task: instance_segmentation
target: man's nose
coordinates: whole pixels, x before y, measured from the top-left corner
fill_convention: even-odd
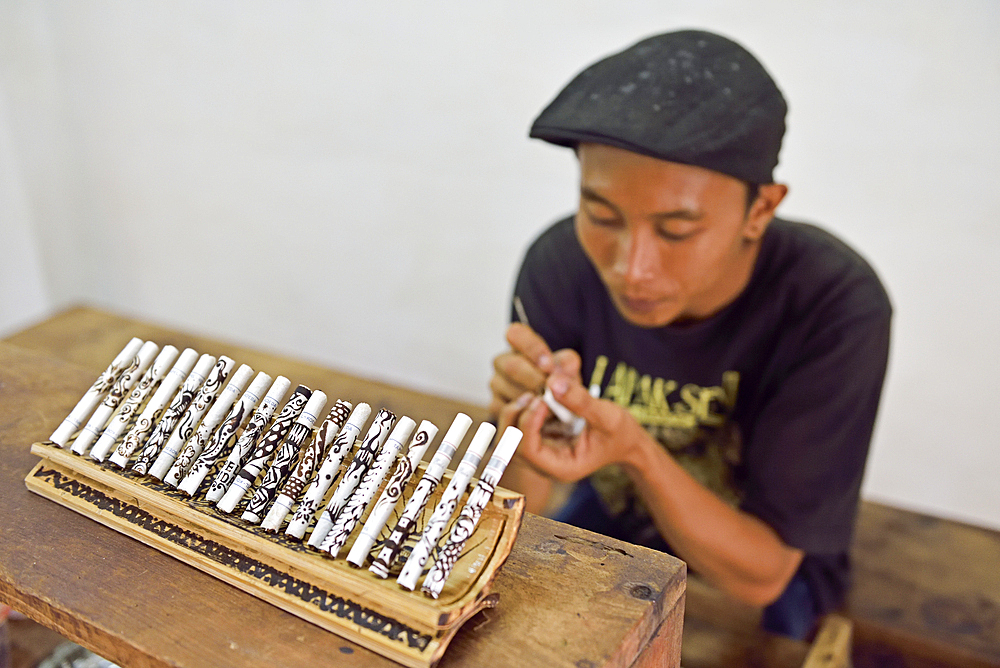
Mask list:
[[[623,238],[616,268],[619,274],[623,276],[626,283],[642,283],[655,277],[658,264],[658,254],[656,246],[656,240],[651,231],[641,226],[634,229],[630,229]]]

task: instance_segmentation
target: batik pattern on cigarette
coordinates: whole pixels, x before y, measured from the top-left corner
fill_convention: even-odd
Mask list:
[[[521,431],[512,427],[508,427],[483,472],[481,477],[453,526],[447,542],[437,553],[434,565],[425,579],[422,591],[433,598],[438,598],[466,543],[472,535],[508,464],[523,435]]]
[[[241,518],[256,525],[260,522],[266,508],[274,497],[278,488],[284,481],[290,470],[295,464],[302,447],[311,433],[319,412],[325,407],[327,395],[318,389],[311,395],[310,399],[279,448],[270,466],[266,471],[262,480],[249,501]]]
[[[182,480],[203,450],[246,386],[253,374],[253,369],[244,363],[233,375],[225,389],[221,391],[194,434],[188,441],[167,474],[163,479],[164,483],[176,487]]]
[[[482,455],[496,431],[495,427],[488,423],[481,423],[474,438],[424,529],[424,533],[411,552],[397,580],[402,587],[412,591],[423,569],[446,527],[478,466]]]
[[[159,346],[151,341],[147,341],[143,344],[130,365],[113,384],[108,394],[97,408],[80,433],[73,445],[72,452],[79,455],[83,455],[102,432],[112,415],[150,365],[159,350]]]
[[[221,389],[233,366],[234,360],[224,355],[219,357],[215,365],[199,389],[196,395],[180,420],[179,424],[166,443],[151,467],[149,473],[154,477],[162,480],[176,459],[182,447],[193,435],[196,427]]]
[[[111,462],[123,469],[127,464],[128,460],[138,447],[144,443],[151,433],[164,408],[174,395],[191,370],[198,356],[197,352],[188,347],[181,355],[164,379],[137,419],[135,424],[115,450],[110,459]]]
[[[341,512],[360,483],[364,475],[374,460],[376,454],[388,435],[395,421],[395,414],[383,408],[378,413],[349,467],[313,530],[308,545],[315,548],[319,547]]]
[[[354,544],[347,558],[348,563],[361,567],[403,493],[406,484],[412,476],[431,441],[439,430],[434,424],[424,419],[409,445],[406,456],[400,458],[381,495],[373,507]]]
[[[138,338],[132,338],[118,354],[104,372],[102,372],[68,415],[48,439],[60,447],[64,447],[70,438],[81,426],[99,404],[104,396],[133,360],[143,344],[143,340]]]
[[[112,418],[91,450],[90,455],[94,460],[102,462],[113,449],[119,438],[125,433],[133,419],[137,416],[140,407],[145,401],[157,388],[170,367],[179,354],[177,348],[171,345],[166,345],[159,353],[126,398],[117,412]]]
[[[229,488],[237,472],[241,469],[250,453],[256,446],[277,406],[281,401],[290,386],[290,380],[283,376],[278,376],[259,406],[254,412],[249,421],[226,460],[214,479],[206,495],[206,500],[212,503],[218,502]]]
[[[286,529],[285,534],[298,539],[302,538],[321,501],[337,477],[341,464],[356,442],[361,430],[371,413],[371,407],[366,403],[361,402],[355,407],[347,421],[337,435],[317,473],[306,489],[304,496]]]
[[[271,384],[271,376],[261,371],[231,409],[177,488],[193,496],[218,459],[231,445],[238,431],[248,419],[261,397]]]
[[[282,488],[281,493],[289,497],[293,500],[297,499],[305,487],[324,454],[327,447],[346,420],[352,408],[352,403],[342,400],[338,400],[307,449],[295,470]]]
[[[159,452],[161,447],[168,441],[176,425],[190,405],[209,371],[216,362],[216,357],[204,353],[197,363],[194,370],[189,374],[180,391],[175,397],[163,415],[136,461],[132,467],[132,471],[138,474],[145,474]]]
[[[472,422],[467,415],[459,412],[417,484],[396,525],[369,569],[374,574],[381,578],[386,578],[410,535],[416,527],[417,520],[437,486]]]
[[[339,399],[316,432],[314,437],[305,449],[297,467],[285,482],[261,525],[263,529],[270,532],[277,531],[289,513],[293,504],[297,500],[320,460],[325,454],[328,447],[348,417],[353,404]]]
[[[270,428],[257,445],[247,462],[239,472],[226,492],[217,503],[217,509],[230,514],[252,485],[258,475],[277,447],[284,439],[295,420],[302,411],[312,392],[307,386],[299,385],[285,404]]]
[[[337,517],[333,527],[319,546],[320,550],[329,553],[332,557],[336,557],[360,519],[388,472],[404,444],[417,424],[410,418],[403,415],[399,420],[372,464],[366,472],[360,484],[342,511]]]

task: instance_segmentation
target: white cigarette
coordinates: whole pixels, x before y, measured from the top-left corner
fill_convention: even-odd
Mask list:
[[[294,464],[303,444],[311,433],[316,420],[327,403],[327,395],[318,389],[312,395],[278,450],[272,463],[265,473],[264,477],[251,498],[242,516],[243,520],[256,524],[260,522],[265,510]]]
[[[158,479],[162,480],[180,453],[181,449],[194,433],[196,427],[220,391],[234,364],[234,360],[224,355],[219,357],[215,365],[182,417],[176,429],[172,434],[150,469],[149,474]]]
[[[244,464],[247,457],[256,446],[277,406],[284,397],[291,384],[289,379],[283,376],[278,376],[257,408],[212,483],[205,497],[210,503],[217,503],[228,489],[236,474]]]
[[[321,501],[335,480],[341,464],[356,442],[361,431],[371,412],[371,406],[366,403],[360,403],[354,409],[346,423],[337,435],[316,475],[307,488],[300,504],[286,530],[285,534],[301,540]]]
[[[176,359],[179,353],[178,349],[171,345],[166,345],[159,353],[112,418],[91,450],[90,456],[97,461],[101,462],[106,458],[138,412],[139,407],[158,387],[160,383]]]
[[[204,449],[215,431],[223,421],[254,374],[253,369],[247,365],[243,364],[235,372],[227,385],[219,394],[194,434],[187,442],[177,458],[164,478],[163,482],[173,487],[178,485]]]
[[[353,406],[350,402],[338,400],[315,434],[309,445],[305,448],[303,455],[295,469],[286,481],[261,524],[261,528],[270,532],[276,532],[289,514],[294,503],[298,499],[313,473],[348,417]]]
[[[473,491],[454,524],[448,540],[438,553],[435,563],[425,579],[422,591],[433,598],[438,598],[466,543],[472,535],[506,468],[523,435],[521,431],[513,427],[508,427],[502,436]]]
[[[383,408],[376,416],[348,469],[312,531],[308,543],[310,547],[318,548],[332,527],[338,515],[345,506],[374,460],[377,453],[387,438],[396,419],[393,413]]]
[[[406,456],[399,459],[397,465],[378,500],[371,511],[348,555],[347,561],[361,568],[397,503],[402,496],[405,485],[412,477],[424,454],[439,430],[433,423],[423,420],[409,445]]]
[[[458,413],[413,491],[398,522],[368,570],[380,578],[386,578],[415,525],[417,518],[423,510],[430,496],[436,488],[462,440],[473,422],[467,414]]]
[[[299,385],[288,400],[268,430],[257,445],[250,457],[216,505],[219,510],[230,514],[252,485],[256,478],[278,446],[284,439],[294,421],[302,411],[312,393],[308,387]]]
[[[384,480],[396,458],[417,425],[410,417],[403,416],[399,420],[356,490],[336,520],[333,527],[319,547],[320,551],[325,551],[335,558],[353,531],[377,490]]]
[[[136,449],[143,444],[153,431],[154,426],[166,406],[191,371],[198,357],[198,352],[188,347],[182,353],[165,378],[164,378],[132,428],[110,457],[110,461],[121,468],[125,467],[129,459]]]
[[[186,411],[206,377],[216,362],[216,357],[204,353],[199,359],[195,367],[187,377],[180,391],[176,394],[156,426],[152,434],[132,467],[132,471],[139,474],[145,474],[162,446],[167,442],[175,427]]]
[[[68,415],[48,439],[60,447],[64,447],[73,434],[78,431],[83,423],[92,413],[116,381],[130,364],[143,344],[143,340],[138,338],[132,338],[118,354],[104,372],[102,372]]]
[[[177,488],[193,496],[214,464],[235,440],[237,431],[246,423],[261,397],[271,384],[272,376],[260,371],[240,398],[233,406]]]
[[[104,429],[113,413],[139,380],[151,363],[159,350],[159,345],[147,340],[141,347],[129,366],[112,386],[109,392],[102,402],[96,409],[74,442],[72,452],[79,455],[83,455]]]
[[[483,422],[479,427],[467,451],[429,520],[420,539],[414,547],[397,580],[402,587],[411,591],[415,588],[418,579],[431,553],[436,546],[461,497],[464,493],[496,431],[496,427],[489,423]]]

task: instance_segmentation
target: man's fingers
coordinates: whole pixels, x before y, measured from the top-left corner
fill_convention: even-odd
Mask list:
[[[550,373],[554,370],[552,353],[544,339],[528,326],[522,323],[512,323],[507,330],[506,337],[513,350],[524,355],[546,374]]]
[[[563,349],[553,353],[553,358],[554,368],[567,375],[573,377],[579,377],[582,365],[580,356],[575,350],[569,349]]]
[[[495,375],[500,376],[508,383],[518,389],[509,395],[511,399],[524,391],[540,392],[548,375],[522,353],[514,352],[507,352],[497,356],[494,360]]]

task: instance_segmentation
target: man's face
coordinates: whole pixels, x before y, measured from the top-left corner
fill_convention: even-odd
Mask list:
[[[581,144],[578,148],[581,176],[581,196],[575,226],[580,243],[601,277],[622,317],[640,327],[659,327],[670,323],[708,318],[732,301],[744,288],[752,272],[759,241],[771,216],[755,216],[753,206],[748,214],[746,185],[738,179],[707,169],[664,161],[601,144]]]

